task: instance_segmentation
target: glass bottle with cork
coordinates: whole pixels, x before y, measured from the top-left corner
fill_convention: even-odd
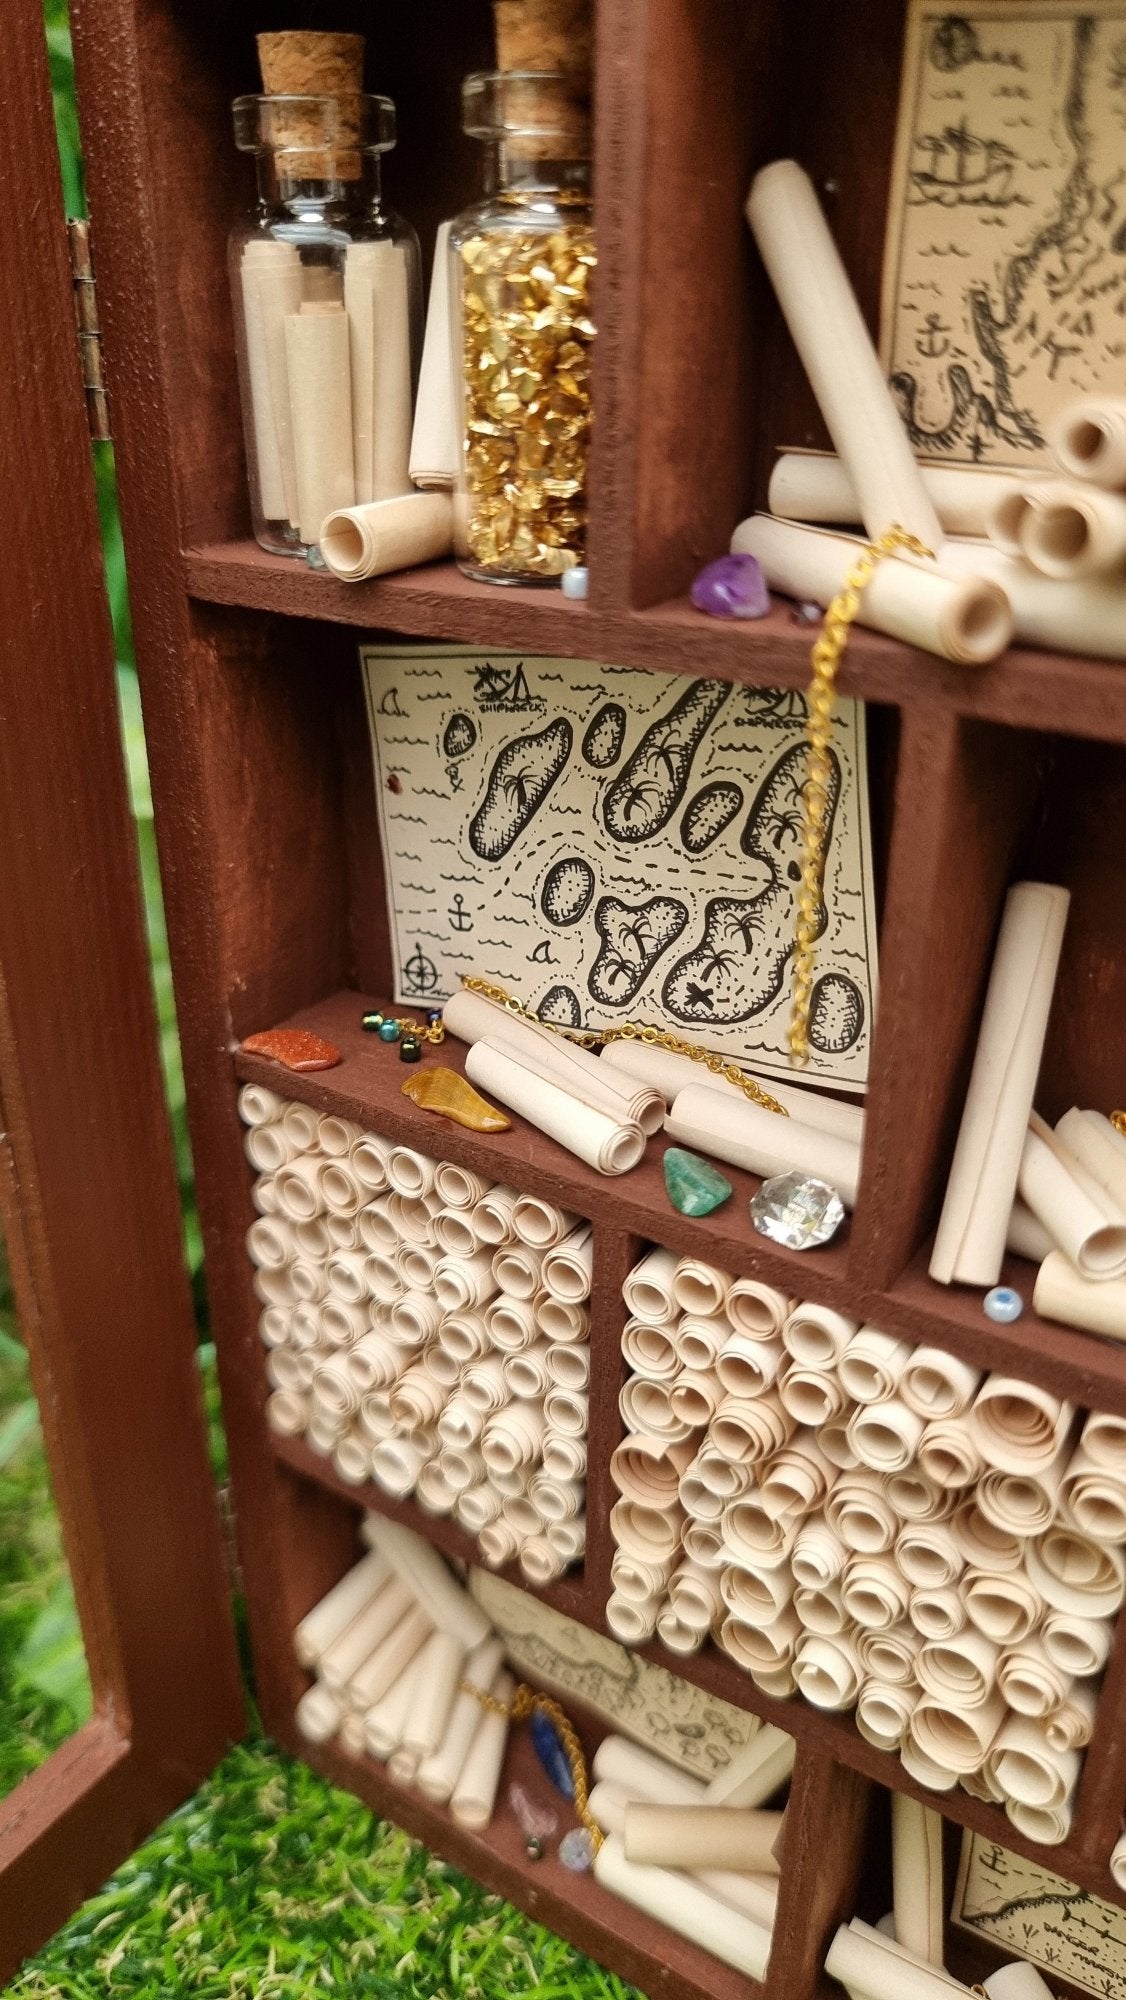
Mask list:
[[[258,36],[264,94],[238,98],[233,106],[236,144],[255,158],[259,196],[252,218],[231,233],[230,263],[253,526],[258,543],[273,553],[303,555],[315,550],[325,518],[335,510],[410,492],[408,467],[420,324],[420,262],[415,232],[382,202],[380,161],[395,142],[395,109],[389,99],[362,92],[363,36],[296,32]]]
[[[592,284],[596,261],[590,190],[589,9],[570,0],[523,0],[512,9],[499,0],[496,10],[501,69],[468,77],[463,88],[464,128],[485,145],[485,197],[456,220],[450,232],[453,361],[461,446],[455,504],[456,553],[463,572],[481,581],[516,584],[558,582],[563,572],[586,561],[587,465],[591,419]],[[505,67],[505,54],[524,61],[541,53],[567,67]]]

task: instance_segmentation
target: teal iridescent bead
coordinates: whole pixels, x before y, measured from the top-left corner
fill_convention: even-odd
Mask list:
[[[404,1036],[400,1043],[399,1053],[400,1061],[407,1063],[417,1063],[421,1057],[421,1043],[413,1036]]]
[[[362,1013],[361,1020],[361,1026],[364,1032],[377,1033],[382,1029],[386,1018],[382,1012],[374,1011]]]
[[[388,1044],[393,1044],[400,1039],[400,1030],[398,1022],[393,1019],[384,1019],[378,1029],[379,1039]]]

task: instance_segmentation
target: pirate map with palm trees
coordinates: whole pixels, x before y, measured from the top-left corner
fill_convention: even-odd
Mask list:
[[[462,972],[491,978],[557,1025],[598,1028],[633,1020],[674,1027],[705,1045],[780,1075],[789,1073],[787,1034],[796,892],[800,879],[805,702],[797,691],[755,690],[579,661],[451,648],[402,648],[362,647],[399,1004],[437,1002],[455,990]],[[862,705],[843,700],[835,723],[822,929],[811,1019],[815,1077],[860,1090],[866,1081],[877,966]]]
[[[940,462],[1023,468],[1050,464],[1044,433],[1054,414],[1079,395],[1101,391],[1120,396],[1126,373],[1126,0],[971,0],[952,13],[928,0],[911,0],[886,243],[882,321],[883,351],[891,388],[918,456]]]
[[[965,1833],[952,1914],[954,1923],[1040,1966],[1052,1988],[1060,1980],[1104,2000],[1126,2000],[1126,1911],[1080,1888],[1033,1861],[1006,1850],[984,1836]]]

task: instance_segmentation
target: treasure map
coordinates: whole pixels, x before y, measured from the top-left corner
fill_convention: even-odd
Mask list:
[[[882,352],[891,387],[917,456],[942,463],[1025,469],[1048,465],[1044,429],[1056,412],[1080,394],[1106,390],[1121,395],[1126,377],[1126,5],[1121,1],[971,0],[954,15],[926,0],[911,0],[886,241],[882,311]]]
[[[961,1927],[1017,1953],[1041,1969],[1051,1985],[1053,1976],[1104,2000],[1126,2000],[1126,1911],[1082,1890],[1039,1865],[1006,1850],[981,1835],[965,1833],[951,1919]]]
[[[796,691],[766,691],[572,660],[447,648],[362,647],[399,1004],[438,1002],[456,990],[462,972],[491,978],[552,1024],[597,1029],[628,1021],[655,1023],[771,1074],[789,1075],[790,966],[800,874],[805,698]],[[867,1073],[877,962],[862,704],[839,702],[832,748],[824,911],[810,1021],[810,1081],[863,1090]]]
[[[519,1588],[478,1568],[470,1572],[470,1590],[504,1641],[506,1657],[517,1673],[564,1701],[577,1700],[590,1707],[620,1732],[685,1770],[708,1781],[725,1768],[756,1734],[761,1724],[756,1716],[722,1701],[561,1614]]]

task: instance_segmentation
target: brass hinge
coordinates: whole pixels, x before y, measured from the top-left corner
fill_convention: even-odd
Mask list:
[[[67,226],[78,338],[90,436],[95,441],[112,441],[108,410],[108,400],[103,377],[102,347],[96,289],[90,250],[90,225],[85,219],[68,218]]]

